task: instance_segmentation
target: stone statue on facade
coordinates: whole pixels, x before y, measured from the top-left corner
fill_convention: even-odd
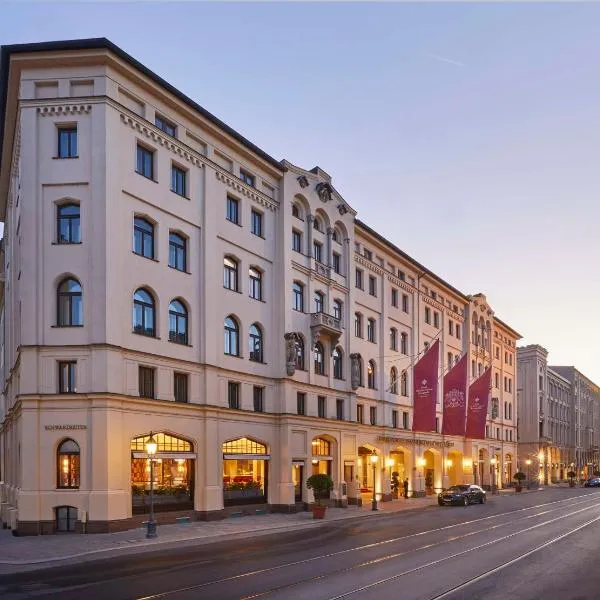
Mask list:
[[[286,368],[286,372],[288,376],[293,376],[296,368],[297,348],[298,334],[294,332],[284,334],[285,344]]]
[[[316,191],[320,198],[322,202],[326,203],[332,199],[332,189],[330,185],[326,183],[322,182],[316,185]]]
[[[307,177],[304,175],[300,175],[297,179],[298,182],[301,188],[304,188],[308,186],[309,184]]]
[[[361,359],[361,355],[358,353],[350,354],[351,364],[351,386],[352,390],[356,390],[360,385],[361,365],[360,363]]]

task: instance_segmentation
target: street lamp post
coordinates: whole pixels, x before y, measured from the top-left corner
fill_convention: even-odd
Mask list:
[[[528,489],[530,486],[530,471],[531,459],[526,459],[525,464],[526,462],[527,468],[527,473]]]
[[[496,481],[495,472],[497,460],[494,456],[493,458],[490,459],[490,472],[491,482],[490,480],[492,494],[494,494],[496,490]]]
[[[370,457],[373,467],[373,485],[372,508],[373,512],[378,510],[376,494],[376,468],[378,457],[376,451],[373,451]]]
[[[150,432],[150,436],[145,445],[145,447],[150,463],[150,508],[149,519],[147,523],[147,529],[146,538],[156,538],[157,536],[156,523],[154,513],[153,483],[154,477],[154,459],[157,449],[157,443],[153,436],[152,432]]]

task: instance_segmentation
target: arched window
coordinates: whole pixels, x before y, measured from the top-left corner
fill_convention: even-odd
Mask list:
[[[368,364],[367,371],[367,384],[368,388],[372,389],[376,389],[376,366],[374,361],[370,360]]]
[[[57,325],[65,327],[70,326],[79,326],[83,325],[82,290],[80,283],[76,279],[70,278],[65,278],[59,285],[57,289]]]
[[[262,332],[260,328],[257,324],[251,324],[249,331],[249,357],[251,361],[259,362],[263,362],[263,337]]]
[[[80,206],[75,203],[70,203],[61,205],[57,207],[57,240],[59,244],[72,244],[81,242],[80,221]]]
[[[407,373],[408,372],[404,371],[401,374],[400,384],[401,386],[401,395],[406,397],[407,395],[408,397],[408,380]]]
[[[317,231],[322,232],[323,230],[323,226],[320,218],[316,216],[314,218],[313,224],[313,228]]]
[[[398,372],[396,368],[397,367],[392,367],[390,371],[390,392],[393,394],[398,394]]]
[[[396,351],[398,349],[397,346],[397,329],[391,327],[390,332],[390,347],[391,349]]]
[[[400,346],[400,350],[403,355],[408,355],[408,335],[404,332],[402,332],[401,335]]]
[[[249,272],[249,297],[259,300],[263,300],[262,289],[262,272],[258,269],[254,267],[250,267]]]
[[[302,213],[303,215],[302,210],[299,206],[299,205],[295,203],[292,207],[292,216],[302,220],[303,218]]]
[[[144,218],[138,217],[134,217],[134,252],[142,256],[153,259],[154,257],[154,225]]]
[[[305,347],[303,338],[299,335],[296,344],[296,369],[305,370]]]
[[[80,449],[78,444],[71,439],[65,439],[59,446],[57,450],[57,488],[80,488]]]
[[[186,239],[178,233],[170,232],[169,237],[169,266],[180,271],[186,271],[187,265],[187,248]]]
[[[343,379],[343,355],[342,350],[338,347],[336,347],[333,352],[332,359],[333,357],[333,375],[334,379],[338,379],[339,380]]]
[[[178,300],[172,300],[169,306],[169,340],[177,343],[184,344],[188,344],[188,316],[187,311],[183,303]]]
[[[312,451],[312,456],[331,456],[331,443],[323,438],[314,438],[311,443]]]
[[[133,329],[135,333],[152,337],[156,336],[155,323],[155,305],[153,297],[146,289],[140,288],[134,293],[133,314]]]
[[[325,375],[325,369],[324,350],[323,345],[319,342],[317,342],[314,348],[314,366],[315,374],[321,375]]]
[[[293,288],[292,307],[294,311],[304,312],[304,288],[302,284],[298,282],[294,282],[292,288]]]
[[[225,257],[224,261],[223,284],[226,289],[229,289],[234,291],[238,291],[238,262],[231,257]]]
[[[224,322],[224,353],[228,355],[239,356],[239,327],[237,321],[232,316],[228,316]]]

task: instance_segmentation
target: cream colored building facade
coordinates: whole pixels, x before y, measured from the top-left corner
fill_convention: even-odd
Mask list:
[[[321,168],[306,170],[269,156],[105,39],[6,47],[2,48],[0,202],[4,220],[0,424],[0,518],[20,534],[50,533],[58,530],[98,532],[132,527],[145,517],[150,474],[143,444],[152,432],[159,442],[154,485],[160,520],[186,513],[207,520],[232,512],[261,510],[294,511],[312,499],[304,481],[313,472],[329,472],[335,483],[332,500],[342,505],[376,493],[389,500],[391,474],[407,479],[414,495],[434,492],[451,483],[470,482],[500,486],[510,483],[517,464],[515,331],[497,318],[484,295],[464,295],[361,222]],[[486,440],[412,432],[412,365],[434,338],[441,341],[440,376],[465,351],[471,358],[471,379],[491,364],[493,385]],[[370,458],[375,451],[379,460],[373,471]],[[437,421],[442,417],[440,384]]]

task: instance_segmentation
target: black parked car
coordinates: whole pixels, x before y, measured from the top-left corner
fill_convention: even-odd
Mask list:
[[[486,501],[486,493],[483,489],[476,485],[465,485],[452,486],[442,492],[438,496],[438,504],[441,506],[446,505],[457,504],[467,506],[472,503],[479,503],[484,504]]]
[[[600,487],[600,477],[592,477],[594,478],[590,478],[584,482],[584,487]]]

